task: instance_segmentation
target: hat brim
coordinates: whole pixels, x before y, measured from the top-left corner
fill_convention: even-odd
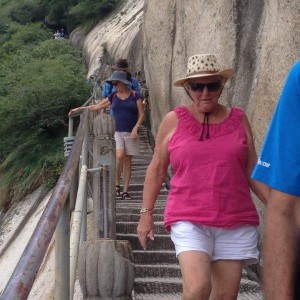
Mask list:
[[[233,69],[227,69],[214,73],[206,73],[198,74],[187,76],[178,80],[173,83],[174,86],[178,86],[179,87],[183,86],[184,83],[190,79],[201,78],[214,77],[218,76],[223,77],[226,79],[230,79],[233,75],[234,73]]]
[[[124,83],[125,85],[129,85],[132,86],[132,83],[130,81],[126,80],[119,79],[113,78],[109,78],[106,80],[104,81],[111,84],[113,81],[118,81]]]
[[[111,68],[114,70],[126,71],[130,68],[128,67],[122,67],[124,68],[120,67],[119,67],[115,65],[114,64]]]

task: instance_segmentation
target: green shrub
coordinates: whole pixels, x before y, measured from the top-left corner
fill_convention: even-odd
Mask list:
[[[25,41],[22,48],[15,52],[6,54],[0,62],[0,119],[0,134],[1,138],[0,149],[0,196],[5,191],[6,201],[20,199],[34,188],[43,183],[50,185],[56,182],[64,163],[63,150],[63,136],[67,136],[68,113],[71,108],[81,105],[89,97],[90,93],[85,77],[85,69],[81,54],[77,51],[67,41],[60,41],[49,39],[39,43],[36,41],[31,44],[24,44],[28,40],[26,36],[20,35],[20,39],[15,36],[19,34],[18,31],[11,39],[15,44],[17,40]],[[31,51],[27,50],[29,46]]]
[[[80,24],[82,24],[85,28],[90,29],[98,22],[106,16],[117,7],[121,0],[104,0],[100,1],[90,0],[80,0],[77,5],[70,7],[69,11],[69,15],[78,20]]]
[[[29,0],[25,1],[24,0],[20,2],[15,2],[15,4],[11,9],[9,15],[12,20],[17,22],[21,24],[27,24],[32,22],[43,21],[45,17],[46,13],[46,7],[37,1],[33,0]]]

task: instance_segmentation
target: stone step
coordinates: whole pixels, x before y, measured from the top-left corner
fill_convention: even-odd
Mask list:
[[[154,250],[158,250],[162,251],[163,250],[167,250],[169,251],[174,250],[174,245],[171,239],[169,234],[155,234],[154,239],[154,241],[150,240],[151,239],[148,240],[147,249],[149,251]],[[120,240],[128,240],[130,243],[133,249],[138,250],[142,250],[142,246],[141,246],[136,233],[117,233],[117,239]]]
[[[175,251],[169,250],[145,250],[147,251],[141,250],[133,250],[134,262],[137,264],[176,264],[177,262]]]
[[[178,293],[182,292],[182,282],[181,278],[165,278],[161,277],[153,278],[142,278],[136,277],[134,283],[134,288],[135,292],[140,293]],[[152,299],[156,299],[155,297]]]
[[[139,214],[140,212],[141,206],[141,202],[122,203],[120,203],[120,202],[116,204],[116,207],[117,213],[121,214],[122,213],[128,213]],[[154,212],[157,214],[163,214],[164,212],[165,204],[163,203],[159,204],[156,204]]]
[[[140,218],[140,215],[138,214],[129,214],[123,213],[125,214],[118,214],[117,212],[116,217],[116,222],[138,222]],[[163,221],[163,215],[161,214],[154,214],[154,221]]]
[[[154,294],[134,294],[133,299],[134,300],[181,300],[182,298],[182,293],[166,293],[160,294],[156,293]]]
[[[136,189],[132,189],[131,186],[133,185],[129,185],[128,193],[129,191],[131,197],[140,196],[143,194],[143,190],[141,189],[139,189],[139,190],[135,188]],[[168,191],[168,190],[163,187],[162,188],[159,194],[157,199],[159,199],[162,197],[160,196],[165,196],[165,200],[167,199]],[[123,186],[121,183],[121,193],[123,190]],[[139,184],[139,186],[143,186],[143,184]]]
[[[123,199],[118,199],[118,201],[116,205],[116,207],[125,207],[123,206],[127,205],[128,209],[133,208],[139,208],[138,212],[139,214],[139,211],[142,206],[142,196],[140,197],[135,197],[135,199],[127,200],[129,199],[121,200]],[[161,200],[161,203],[156,203],[154,211],[155,214],[157,211],[156,209],[164,208],[165,206],[165,200]]]
[[[151,293],[144,294],[140,293],[135,293],[133,297],[133,300],[181,300],[182,298],[182,293],[166,293],[160,294],[161,293],[149,294]],[[261,292],[255,293],[242,292],[238,294],[238,296],[237,300],[263,300],[263,296]]]
[[[180,278],[181,276],[180,266],[177,264],[164,264],[160,265],[144,264],[135,264],[135,276],[143,278],[144,277],[165,277],[169,278],[172,277],[176,277]]]
[[[118,234],[122,234],[135,233],[137,232],[137,228],[138,222],[117,222],[116,225],[116,230]],[[168,234],[167,230],[165,229],[164,222],[155,222],[155,235],[158,234]]]

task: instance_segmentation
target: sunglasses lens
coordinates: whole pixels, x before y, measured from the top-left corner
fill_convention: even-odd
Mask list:
[[[191,90],[194,92],[203,92],[205,85],[201,83],[195,83],[191,82],[190,85]]]
[[[213,92],[218,91],[220,90],[222,85],[221,86],[221,82],[212,82],[214,83],[207,84],[207,87],[209,91]]]
[[[222,86],[222,83],[218,81],[217,82],[207,83],[209,84],[196,83],[190,82],[190,87],[193,92],[203,92],[204,88],[207,87],[208,91],[211,92],[215,92],[220,90]]]

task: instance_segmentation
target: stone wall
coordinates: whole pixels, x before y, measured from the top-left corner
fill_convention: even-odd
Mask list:
[[[96,27],[85,37],[81,28],[71,34],[71,41],[86,52],[89,69],[89,75],[97,73],[104,77],[110,74],[110,66],[118,57],[127,57],[130,61],[132,73],[139,70],[143,70],[149,92],[152,131],[155,136],[163,116],[177,105],[186,104],[190,101],[180,88],[173,87],[173,81],[185,75],[188,57],[197,53],[214,53],[219,57],[223,66],[235,68],[235,76],[227,83],[220,101],[230,106],[239,106],[245,110],[252,125],[256,146],[259,151],[287,73],[290,68],[300,55],[300,1],[296,0],[283,1],[277,0],[177,0],[153,0],[149,1],[137,0],[128,0],[112,15]]]

